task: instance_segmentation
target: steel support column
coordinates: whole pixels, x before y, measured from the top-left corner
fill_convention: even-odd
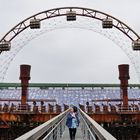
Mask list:
[[[20,77],[22,90],[21,97],[21,105],[24,105],[22,106],[26,105],[27,101],[28,88],[30,77],[30,72],[31,66],[29,65],[20,65]]]
[[[129,74],[129,65],[125,64],[120,65],[118,66],[119,70],[119,76],[120,82],[121,94],[121,98],[123,101],[123,107],[128,108],[128,79],[130,79]]]

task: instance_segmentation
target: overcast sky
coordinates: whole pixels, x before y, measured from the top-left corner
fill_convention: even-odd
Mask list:
[[[21,50],[12,62],[8,70],[5,81],[8,82],[19,82],[19,64],[28,64],[32,65],[31,74],[31,82],[42,82],[73,83],[119,83],[118,76],[118,65],[124,63],[130,64],[130,76],[131,78],[130,83],[138,83],[138,79],[129,59],[119,47],[111,41],[100,35],[92,31],[85,30],[81,29],[62,29],[49,32],[37,38],[32,41]],[[42,11],[54,8],[68,6],[74,6],[90,8],[99,10],[109,14],[121,20],[127,24],[139,34],[140,34],[140,22],[139,18],[140,8],[140,0],[11,0],[13,1],[5,0],[1,0],[0,9],[0,38],[15,25],[24,19],[32,15]],[[104,50],[100,48],[104,46]]]

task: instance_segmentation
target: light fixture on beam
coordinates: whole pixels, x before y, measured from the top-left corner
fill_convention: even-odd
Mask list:
[[[4,41],[0,43],[0,51],[9,51],[11,47],[11,45],[9,41]]]
[[[140,39],[139,39],[137,40],[136,40],[132,42],[132,46],[133,50],[140,50]]]
[[[106,18],[102,20],[102,27],[105,28],[112,28],[113,26],[113,20],[110,18]]]
[[[76,12],[71,10],[69,12],[68,10],[66,14],[67,16],[67,21],[75,21],[76,19]]]
[[[39,29],[40,27],[40,19],[31,19],[30,22],[30,28],[33,29]]]

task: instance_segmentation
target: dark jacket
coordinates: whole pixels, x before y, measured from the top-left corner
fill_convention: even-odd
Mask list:
[[[72,124],[72,120],[74,117],[70,114],[72,113],[68,113],[66,121],[66,126],[67,124],[68,128],[71,128]],[[80,122],[79,119],[78,114],[75,114],[77,121],[77,127],[78,127]]]

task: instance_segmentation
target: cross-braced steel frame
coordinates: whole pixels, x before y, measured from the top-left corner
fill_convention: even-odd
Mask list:
[[[102,19],[111,19],[113,22],[113,27],[119,32],[125,35],[128,40],[132,41],[139,40],[140,38],[138,34],[128,26],[124,23],[118,19],[114,17],[103,12],[92,9],[85,8],[79,7],[63,7],[61,8],[57,8],[44,11],[36,14],[32,16],[25,19],[15,26],[4,35],[0,41],[0,43],[5,42],[10,42],[12,46],[12,44],[20,34],[21,33],[25,33],[24,31],[28,28],[30,27],[30,21],[33,19],[39,19],[41,23],[42,22],[48,19],[52,19],[56,17],[62,17],[67,16],[67,12],[70,11],[75,11],[77,17],[86,17],[92,20],[92,19],[101,22],[104,20]],[[14,51],[16,52],[11,53],[9,57],[9,60],[6,60],[8,64],[5,66],[3,74],[5,75],[10,63],[10,61],[12,61],[18,51]],[[138,75],[140,75],[139,68],[137,68],[137,66],[134,61],[136,60],[131,60],[131,58],[136,57],[127,52],[126,50],[125,54],[126,53],[128,57],[133,63]],[[106,32],[106,29],[102,29],[105,30]],[[130,46],[127,47],[130,48]],[[109,31],[111,30],[110,28]],[[114,40],[113,42],[115,42]],[[13,57],[12,55],[13,53]]]
[[[61,8],[57,8],[49,10],[44,11],[36,14],[30,17],[29,17],[22,21],[11,29],[11,30],[6,33],[0,41],[1,42],[6,41],[11,42],[16,36],[22,32],[27,28],[30,26],[30,20],[33,19],[40,19],[40,21],[46,20],[47,19],[56,17],[61,16],[66,16],[67,14],[66,12],[71,10],[75,11],[77,16],[83,16],[96,19],[101,21],[106,18],[111,18],[113,21],[113,26],[122,32],[132,40],[132,41],[137,40],[140,38],[138,34],[127,25],[118,19],[110,15],[103,12],[92,9],[85,8],[79,7],[63,7]]]

